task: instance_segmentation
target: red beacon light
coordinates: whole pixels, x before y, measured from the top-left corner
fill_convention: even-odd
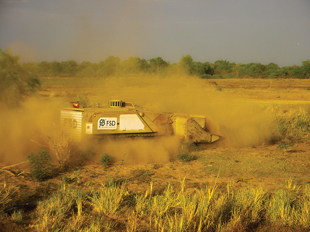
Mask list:
[[[72,102],[72,107],[77,108],[79,108],[79,102]]]

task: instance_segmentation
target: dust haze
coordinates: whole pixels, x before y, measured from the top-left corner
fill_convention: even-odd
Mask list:
[[[86,78],[75,83],[74,78],[70,84],[52,90],[55,97],[58,93],[67,94],[66,98],[46,97],[28,99],[21,108],[10,110],[2,110],[0,114],[0,144],[1,148],[0,157],[0,162],[9,163],[16,163],[26,161],[30,153],[35,153],[44,147],[47,138],[60,132],[59,121],[61,107],[67,106],[69,101],[77,100],[80,95],[88,98],[91,104],[95,105],[99,102],[105,106],[110,99],[132,102],[154,112],[171,112],[206,116],[210,132],[224,137],[217,145],[222,146],[256,146],[268,142],[272,136],[273,121],[272,116],[262,109],[259,105],[235,98],[232,92],[226,92],[208,80],[191,77],[181,76],[164,77],[144,76],[142,77],[115,77],[98,79],[94,78]],[[166,162],[178,152],[180,141],[174,137],[167,138],[117,140],[81,144],[83,148],[94,149],[98,155],[105,153],[113,157],[118,161],[125,161],[125,163]]]
[[[168,77],[156,77],[152,76],[132,77],[114,77],[86,82],[83,89],[78,88],[74,91],[85,91],[85,87],[92,89],[92,92],[88,92],[87,96],[93,104],[100,102],[105,106],[110,99],[115,99],[132,102],[151,111],[158,112],[167,112],[206,116],[210,132],[223,136],[220,146],[257,146],[270,141],[274,125],[272,115],[264,110],[261,105],[242,99],[236,98],[233,93],[221,89],[214,81],[181,75],[176,75]]]
[[[17,108],[11,109],[2,108],[0,115],[0,148],[1,146],[0,155],[0,162],[9,163],[16,163],[26,161],[28,156],[32,153],[37,153],[42,148],[46,150],[48,137],[53,137],[56,131],[59,131],[59,111],[62,103],[57,101],[57,99],[53,99],[45,100],[47,99],[30,98],[21,106]]]

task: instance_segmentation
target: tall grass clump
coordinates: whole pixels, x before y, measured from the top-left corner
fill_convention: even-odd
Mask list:
[[[123,202],[124,198],[128,193],[125,188],[124,184],[119,187],[116,185],[114,185],[107,187],[103,185],[98,189],[92,191],[92,196],[88,199],[90,199],[90,204],[93,208],[94,211],[100,214],[103,213],[106,215],[114,214],[120,209],[121,205]]]
[[[281,106],[275,105],[266,106],[267,111],[272,113],[276,126],[274,130],[274,135],[276,140],[281,141],[279,140],[301,141],[310,136],[310,109],[305,107],[285,109]]]
[[[289,181],[286,189],[280,190],[271,195],[268,204],[266,208],[270,223],[277,224],[282,224],[286,226],[300,226],[306,228],[310,228],[310,185],[306,185],[302,188],[291,184]]]
[[[109,215],[115,215],[117,211],[118,211],[127,192],[124,188],[124,185],[119,188],[115,186],[107,188],[103,186],[99,189],[86,191],[68,186],[64,182],[60,184],[57,192],[49,198],[43,201],[39,202],[35,213],[36,219],[32,227],[35,227],[39,231],[114,231],[115,224],[111,220],[107,219]]]
[[[255,229],[258,225],[263,224],[265,220],[265,214],[264,216],[265,208],[265,204],[267,200],[267,195],[265,191],[261,188],[251,189],[245,191],[244,189],[232,190],[231,195],[227,195],[228,197],[225,205],[221,206],[226,210],[219,211],[221,212],[219,219],[217,229],[223,228],[231,230],[229,231],[242,230],[251,230]]]
[[[103,165],[106,167],[110,166],[112,162],[112,157],[107,154],[103,154],[102,156],[101,154],[100,161],[102,164]]]
[[[168,184],[164,191],[157,192],[152,181],[145,192],[135,193],[127,191],[126,184],[110,186],[101,185],[88,190],[78,189],[68,186],[64,183],[60,184],[57,192],[48,198],[39,202],[36,211],[33,226],[39,231],[254,231],[259,228],[268,228],[269,232],[282,226],[289,229],[299,228],[306,231],[310,229],[310,185],[296,186],[289,182],[284,189],[274,192],[268,192],[260,188],[245,188],[237,189],[228,184],[226,190],[219,189],[216,184],[199,189],[188,189],[184,180],[178,185]]]
[[[33,226],[39,231],[52,231],[63,230],[67,226],[65,222],[68,217],[71,217],[72,221],[76,221],[72,217],[81,216],[82,210],[81,205],[82,201],[81,192],[65,185],[63,182],[59,187],[57,192],[49,198],[43,201],[39,202],[36,211],[36,215],[37,219]],[[75,223],[76,227],[78,225]],[[80,205],[80,208],[77,206]]]
[[[197,156],[193,155],[192,155],[188,152],[184,152],[186,153],[181,153],[174,156],[184,162],[189,162],[195,160],[197,160]]]
[[[12,201],[12,199],[16,191],[15,188],[7,185],[5,181],[4,183],[0,188],[0,215],[9,207]]]

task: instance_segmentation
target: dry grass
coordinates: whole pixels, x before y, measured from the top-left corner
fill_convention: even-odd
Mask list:
[[[3,185],[0,188],[0,212],[3,212],[8,206],[12,200],[12,196],[13,196],[15,192],[15,188],[11,186],[8,186],[5,181],[4,181]]]
[[[310,134],[310,111],[308,107],[299,107],[289,108],[278,105],[270,104],[264,106],[268,112],[271,112],[274,118],[276,125],[274,132],[274,137],[279,141],[287,141],[287,140],[296,142],[300,142],[304,141],[309,138]]]
[[[103,185],[99,188],[91,188],[86,191],[68,186],[64,183],[60,184],[57,191],[46,199],[39,201],[36,209],[32,216],[32,222],[29,228],[38,231],[166,231],[255,231],[260,227],[274,225],[290,228],[310,229],[310,204],[309,185],[297,186],[288,181],[286,188],[272,193],[265,191],[261,188],[245,188],[237,189],[227,184],[227,191],[219,190],[216,184],[189,192],[182,180],[178,186],[168,185],[162,193],[154,192],[153,183],[150,184],[148,190],[139,194],[128,191],[125,183],[119,186],[111,186],[107,187]],[[11,221],[21,217],[20,213],[16,212],[12,214]]]
[[[63,168],[68,165],[68,163],[72,155],[73,141],[73,140],[68,137],[63,134],[65,133],[61,133],[61,134],[57,136],[57,135],[52,138],[50,137],[48,137],[48,147],[53,150],[56,157],[58,161],[60,169],[61,168]]]

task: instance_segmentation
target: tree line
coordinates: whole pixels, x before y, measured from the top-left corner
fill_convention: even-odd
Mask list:
[[[27,69],[31,70],[40,76],[47,77],[102,77],[151,74],[165,76],[181,73],[188,75],[198,76],[202,78],[303,78],[301,79],[310,78],[310,60],[303,61],[301,66],[296,65],[281,67],[274,63],[270,63],[266,65],[259,63],[238,64],[224,60],[218,60],[213,63],[207,62],[195,62],[190,55],[184,55],[178,63],[171,63],[166,61],[159,57],[148,60],[142,59],[138,57],[131,57],[126,60],[122,61],[118,57],[112,56],[109,57],[103,61],[97,63],[93,63],[86,61],[79,63],[73,60],[64,61],[60,62],[56,61],[50,62],[45,61],[36,63],[24,63],[23,66]]]
[[[213,63],[209,62],[196,62],[190,55],[186,55],[180,58],[178,63],[171,63],[159,57],[148,60],[142,59],[138,57],[131,57],[126,60],[122,61],[117,57],[111,56],[104,60],[97,63],[93,63],[86,61],[79,63],[73,60],[63,61],[59,62],[57,61],[49,62],[45,61],[41,62],[21,63],[23,69],[42,77],[99,77],[141,75],[153,75],[167,76],[175,74],[181,74],[197,76],[201,78],[301,78],[303,79],[310,78],[310,60],[303,61],[301,66],[296,65],[281,67],[274,63],[270,63],[266,65],[259,63],[253,63],[243,64],[231,62],[224,60],[218,60]],[[13,56],[9,51],[3,52],[0,48],[1,53],[9,56]]]
[[[190,55],[183,56],[178,63],[170,63],[159,57],[148,60],[142,59],[138,57],[130,57],[129,59],[122,61],[117,57],[111,56],[105,60],[98,63],[93,63],[85,61],[80,64],[73,60],[59,62],[55,61],[51,62],[41,62],[21,63],[19,55],[12,55],[9,48],[5,51],[0,50],[0,107],[4,104],[8,106],[18,105],[25,97],[34,94],[40,87],[40,77],[107,77],[111,76],[152,75],[166,76],[178,74],[197,76],[201,78],[296,78],[310,78],[310,60],[303,61],[301,66],[294,65],[290,66],[280,67],[276,64],[272,63],[265,65],[259,63],[239,64],[234,63],[224,60],[218,60],[213,63],[207,62],[195,62]]]

